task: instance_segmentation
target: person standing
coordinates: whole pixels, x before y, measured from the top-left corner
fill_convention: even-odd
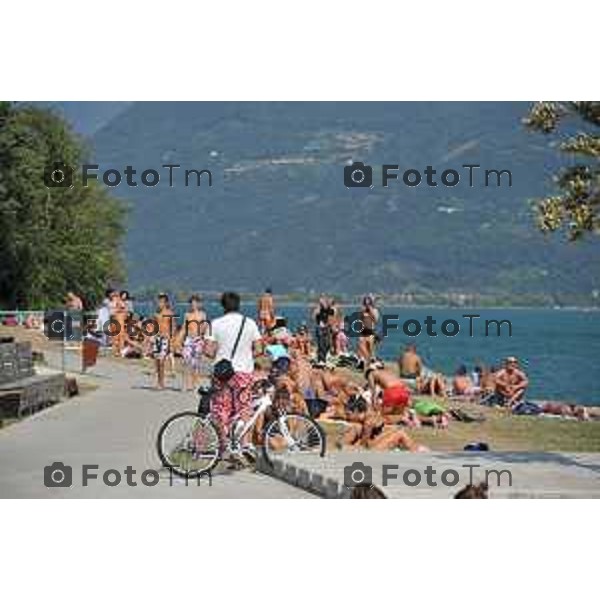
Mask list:
[[[363,365],[367,365],[374,355],[376,339],[376,327],[379,320],[379,311],[375,306],[373,296],[367,294],[363,300],[360,319],[362,327],[357,345],[357,354]]]
[[[158,389],[164,389],[165,385],[165,362],[170,359],[171,353],[171,340],[173,333],[173,320],[175,315],[170,305],[169,298],[165,292],[158,295],[158,309],[155,317],[158,330],[152,341],[152,356],[155,362],[157,385]]]
[[[111,312],[111,319],[112,349],[114,357],[120,357],[125,344],[127,312],[125,303],[122,299],[121,294],[116,290],[111,293],[111,302],[110,306]]]
[[[225,315],[212,321],[210,341],[206,345],[205,353],[215,359],[215,365],[229,361],[234,373],[225,381],[220,381],[214,377],[215,392],[212,398],[211,413],[220,431],[222,443],[227,437],[232,417],[237,414],[245,421],[251,416],[251,391],[250,387],[254,380],[254,363],[255,347],[261,336],[256,322],[240,313],[240,296],[234,292],[224,292],[220,300]],[[247,444],[250,433],[249,431],[242,443]]]
[[[331,321],[335,314],[334,310],[331,306],[331,301],[326,295],[321,295],[317,306],[313,311],[313,316],[316,326],[315,330],[317,346],[317,360],[321,363],[325,363],[329,352],[331,348],[332,331],[331,330]]]
[[[195,294],[189,298],[189,309],[184,318],[184,323],[179,335],[179,341],[182,349],[183,367],[183,391],[187,391],[191,385],[192,389],[196,387],[202,374],[204,337],[209,327],[206,313],[202,306],[202,301],[199,295]]]
[[[97,312],[97,319],[96,330],[102,341],[102,346],[109,346],[111,341],[111,336],[109,335],[111,323],[110,324],[111,316],[111,297],[113,290],[109,288],[105,291],[105,296]]]
[[[266,288],[264,294],[260,296],[257,305],[258,321],[259,329],[263,334],[273,327],[275,323],[275,310],[274,301],[271,288]]]

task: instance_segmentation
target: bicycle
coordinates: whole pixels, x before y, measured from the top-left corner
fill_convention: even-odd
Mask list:
[[[242,444],[244,437],[252,430],[259,418],[270,410],[271,416],[264,425],[263,432],[262,454],[267,464],[272,466],[274,459],[288,453],[308,453],[324,457],[326,449],[326,437],[320,425],[310,416],[288,411],[282,406],[274,401],[275,387],[271,382],[267,381],[253,385],[251,407],[253,411],[251,418],[246,423],[242,420],[240,414],[236,413],[232,420],[226,444],[222,444],[218,428],[210,414],[204,415],[201,408],[212,392],[212,388],[202,387],[197,391],[200,398],[198,410],[180,412],[170,417],[160,428],[157,439],[157,451],[163,465],[179,476],[186,478],[198,477],[212,471],[227,453],[234,458],[242,458],[249,449]]]

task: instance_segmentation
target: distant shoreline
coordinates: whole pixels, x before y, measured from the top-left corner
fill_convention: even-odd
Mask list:
[[[507,305],[503,304],[487,305],[465,305],[420,303],[399,303],[390,299],[379,297],[376,302],[378,307],[387,306],[396,308],[419,309],[479,310],[538,310],[584,312],[600,312],[600,306],[586,305],[569,305],[565,306],[531,305]],[[304,299],[294,300],[274,295],[274,300],[276,307],[295,306],[313,306],[317,303],[317,299]],[[242,299],[241,304],[244,306],[255,305],[260,294],[251,295],[252,299],[244,298],[245,294],[241,292]],[[337,304],[342,308],[355,307],[361,304],[358,298],[356,301],[340,300]],[[200,293],[205,302],[219,303],[219,295]],[[155,302],[155,296],[136,296],[136,302],[145,303]],[[187,304],[187,299],[177,299],[175,304]]]

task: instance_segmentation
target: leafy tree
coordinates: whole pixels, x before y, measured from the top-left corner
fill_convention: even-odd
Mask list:
[[[587,233],[600,231],[600,102],[587,102],[539,102],[534,104],[524,122],[529,129],[548,135],[558,136],[559,141],[558,146],[561,151],[570,155],[575,159],[574,164],[560,169],[555,178],[560,194],[542,199],[537,203],[539,227],[544,231],[554,231],[565,228],[570,239],[575,240]],[[561,123],[566,132],[561,135],[557,130]]]
[[[60,303],[69,289],[83,295],[90,304],[96,302],[108,282],[122,277],[123,271],[119,247],[123,232],[124,207],[98,185],[82,187],[78,167],[84,159],[84,145],[61,117],[45,109],[2,101],[0,105],[0,303],[12,307],[16,305],[38,308]],[[44,170],[57,161],[74,167],[73,187],[45,187]]]

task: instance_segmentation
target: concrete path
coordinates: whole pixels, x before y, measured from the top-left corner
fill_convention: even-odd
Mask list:
[[[323,458],[293,455],[275,464],[275,475],[282,480],[325,497],[334,498],[348,497],[350,492],[345,483],[345,474],[355,473],[355,480],[359,481],[364,472],[389,498],[450,498],[472,479],[474,483],[488,480],[491,498],[600,498],[600,454],[466,452],[462,453],[430,453],[343,451],[329,453]],[[437,487],[428,485],[427,467],[430,467],[429,480],[436,483]],[[418,471],[406,474],[408,484],[404,480],[405,473],[412,469]]]
[[[151,379],[131,364],[125,366],[104,360],[91,374],[81,379],[100,385],[99,389],[71,399],[0,430],[0,498],[312,498],[312,494],[265,475],[248,471],[222,472],[215,474],[210,485],[207,479],[186,483],[183,479],[169,477],[169,473],[161,467],[155,449],[156,435],[161,424],[170,415],[180,410],[195,409],[195,395],[172,391],[159,392],[148,389]],[[44,484],[44,468],[57,460],[71,467],[73,483],[71,487],[47,488]],[[98,480],[92,480],[86,488],[82,484],[82,468],[84,464],[98,465]],[[120,470],[121,483],[113,488],[102,482],[104,472],[110,469]],[[141,474],[146,469],[157,470],[161,478],[154,487],[142,484]],[[135,470],[128,478],[138,486],[129,486],[124,471],[128,466]],[[152,483],[155,479],[149,474],[146,482]]]
[[[152,380],[136,365],[103,359],[93,372],[80,379],[100,386],[97,390],[69,400],[0,430],[0,498],[311,498],[312,492],[323,497],[347,497],[350,491],[344,485],[344,469],[358,461],[371,468],[373,481],[391,498],[448,498],[470,481],[469,464],[475,482],[488,479],[492,498],[532,497],[549,498],[581,498],[600,497],[600,454],[528,453],[422,453],[329,452],[325,458],[293,457],[279,462],[269,475],[247,471],[226,472],[222,469],[213,476],[211,486],[208,479],[188,483],[172,476],[160,466],[155,449],[156,436],[160,426],[172,413],[197,407],[194,395],[172,390],[160,392],[151,389]],[[44,484],[44,468],[58,460],[72,468],[73,486],[48,488]],[[82,486],[82,468],[83,464],[98,465],[98,478]],[[120,484],[111,488],[103,482],[103,474],[110,469],[118,470],[121,478]],[[420,472],[421,480],[417,486],[406,485],[402,476],[409,468]],[[141,474],[146,470],[158,471],[159,482],[153,486],[144,485]],[[427,486],[427,466],[435,470],[430,476],[438,485],[433,487]],[[383,465],[388,465],[389,479],[383,486]],[[506,472],[500,475],[500,486],[494,471],[511,472],[511,486]],[[136,471],[128,476],[137,486],[128,485],[127,466]],[[50,361],[59,366],[61,361],[57,355],[49,355]],[[446,481],[453,485],[444,485],[441,474],[448,470]],[[451,469],[458,473],[459,481],[454,483]],[[413,483],[416,474],[410,473],[407,479]],[[153,474],[144,481],[154,483]],[[114,481],[115,474],[111,474],[108,481]]]

